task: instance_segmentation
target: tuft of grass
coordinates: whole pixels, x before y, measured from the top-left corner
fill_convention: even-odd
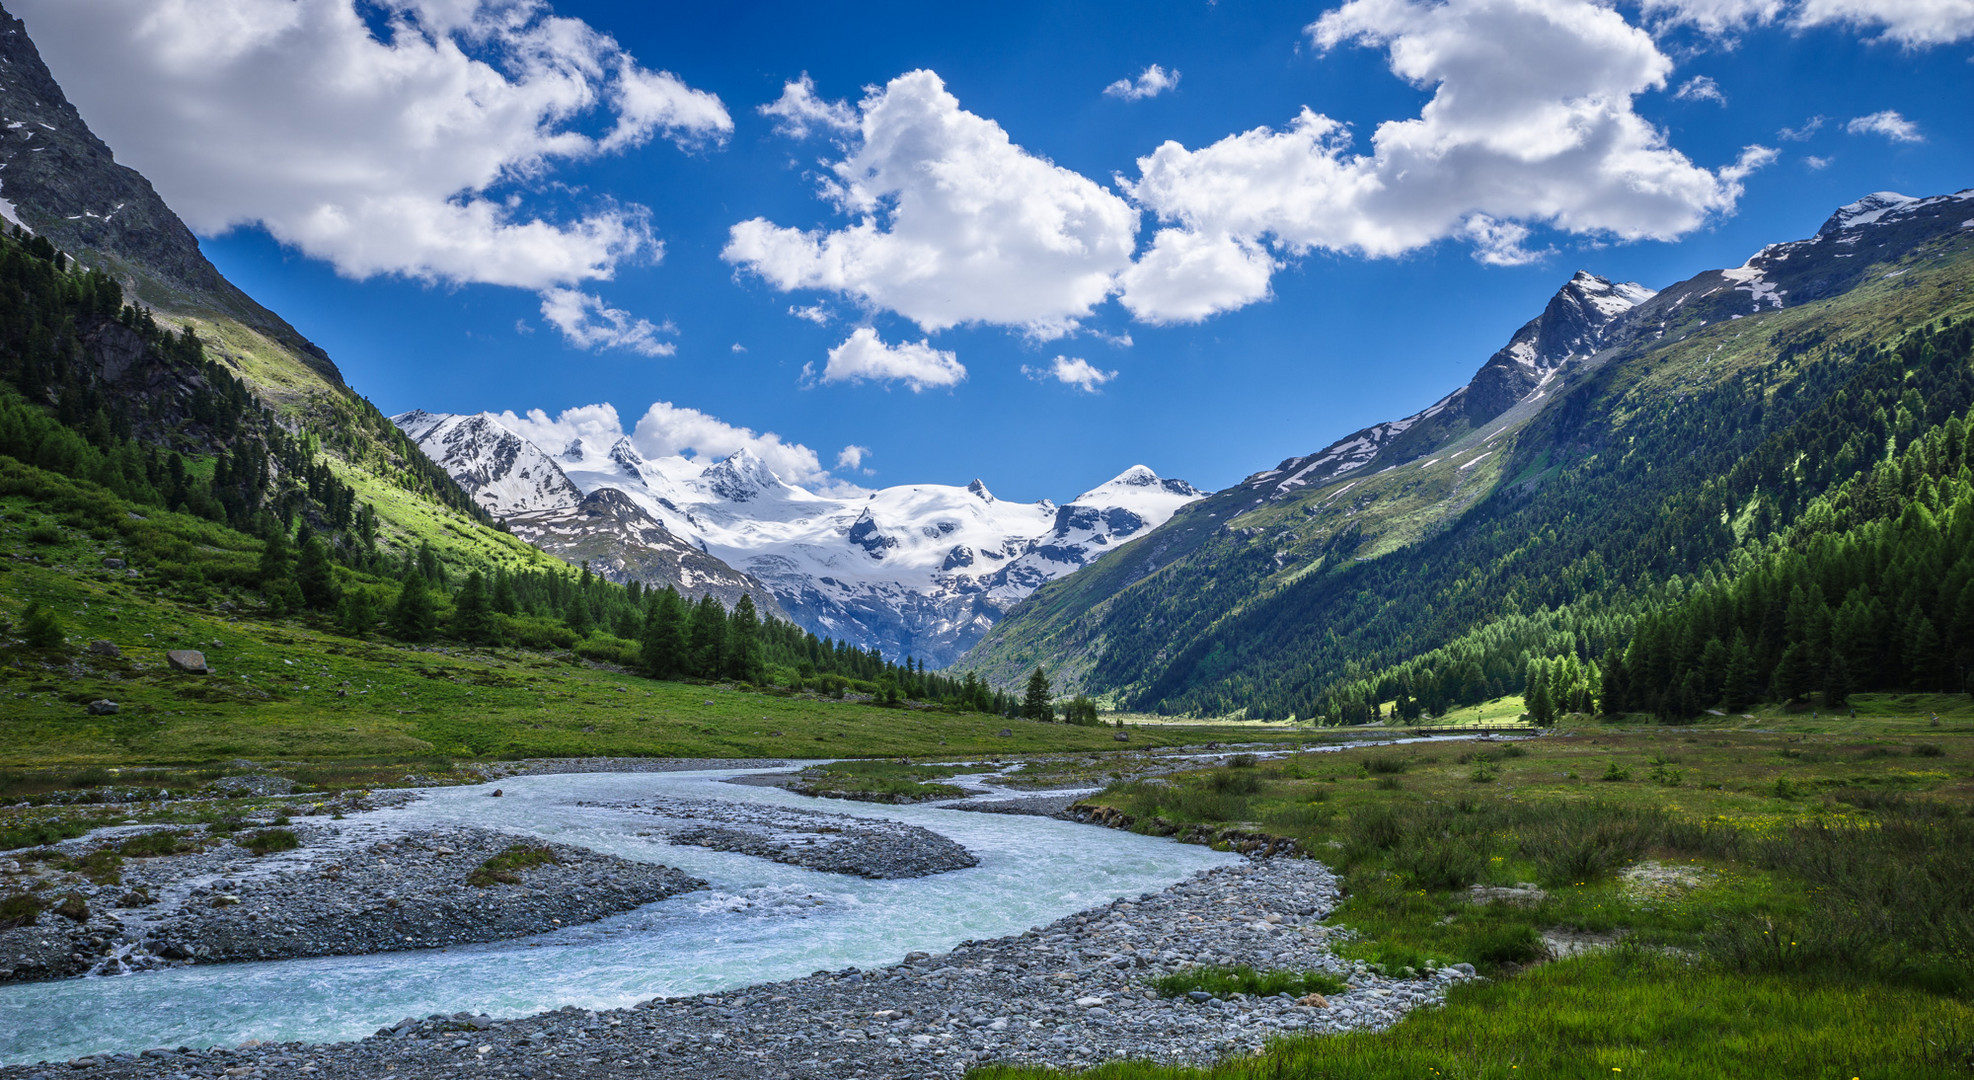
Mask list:
[[[1366,757],[1362,763],[1365,770],[1372,775],[1390,775],[1403,773],[1410,769],[1411,763],[1408,759],[1396,755],[1380,754]]]
[[[1313,993],[1330,995],[1342,993],[1347,987],[1344,979],[1329,972],[1282,970],[1257,971],[1251,967],[1243,965],[1234,967],[1204,966],[1189,968],[1160,977],[1152,981],[1151,986],[1163,997],[1179,997],[1199,990],[1223,998],[1236,993],[1264,997],[1286,994],[1297,998]]]
[[[159,857],[192,852],[199,849],[193,834],[171,831],[154,831],[128,837],[118,845],[117,850],[123,855],[129,857]]]
[[[236,842],[256,856],[263,856],[277,852],[292,850],[300,846],[299,838],[291,830],[279,828],[270,828],[257,831],[238,838]]]
[[[0,850],[12,850],[45,846],[81,835],[89,831],[92,826],[85,822],[70,820],[53,820],[44,818],[17,824],[0,824]]]
[[[549,848],[520,844],[515,844],[486,860],[466,877],[466,885],[485,888],[498,884],[517,885],[522,882],[519,872],[534,866],[560,864],[560,860]]]
[[[36,923],[39,913],[44,910],[44,904],[40,898],[31,893],[20,892],[11,894],[0,900],[0,930],[32,925]]]
[[[60,897],[55,903],[46,909],[54,914],[61,916],[79,924],[87,921],[90,913],[85,898],[78,892],[69,892]]]

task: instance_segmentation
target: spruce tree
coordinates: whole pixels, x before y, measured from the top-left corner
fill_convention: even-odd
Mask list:
[[[743,594],[738,600],[728,620],[724,663],[728,676],[738,681],[758,682],[762,665],[760,637],[761,625],[756,607],[749,594]]]
[[[339,632],[349,637],[363,637],[377,622],[377,614],[368,590],[354,588],[344,592],[337,613],[337,624]]]
[[[436,605],[424,577],[418,573],[405,578],[391,613],[389,622],[392,634],[400,640],[408,642],[422,642],[431,636],[437,625]]]
[[[289,577],[293,561],[293,551],[286,531],[277,524],[270,524],[265,533],[258,575],[263,591],[272,596]]]
[[[648,673],[656,678],[671,679],[685,673],[689,665],[687,642],[685,605],[674,588],[668,587],[662,591],[650,593],[640,646],[641,659]]]
[[[563,620],[566,626],[580,638],[587,638],[595,627],[587,598],[582,592],[574,592],[569,597],[563,613]]]
[[[320,537],[311,535],[301,546],[296,571],[296,579],[304,604],[311,610],[326,611],[334,608],[340,598],[340,592],[335,582],[327,546]]]
[[[1055,718],[1050,683],[1043,669],[1039,665],[1029,678],[1020,711],[1023,718],[1040,722],[1052,722]]]
[[[709,593],[702,597],[693,614],[690,631],[691,673],[702,678],[719,678],[724,666],[728,620],[724,608],[718,599]]]
[[[483,576],[479,570],[470,572],[456,598],[451,628],[454,638],[473,644],[489,644],[496,638],[496,627]]]
[[[518,614],[519,606],[511,576],[505,571],[498,571],[491,597],[491,608],[497,613],[511,617]]]

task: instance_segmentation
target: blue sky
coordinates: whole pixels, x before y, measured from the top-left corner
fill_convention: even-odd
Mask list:
[[[1658,287],[1813,231],[1834,207],[1875,189],[1927,195],[1973,186],[1974,0],[1653,0],[1646,9],[1573,0],[1356,0],[1348,4],[915,4],[698,6],[519,0],[179,0],[18,0],[13,6],[92,127],[186,216],[223,272],[329,350],[352,385],[386,411],[564,410],[607,402],[647,448],[718,455],[752,444],[794,480],[880,485],[984,479],[1003,498],[1067,498],[1139,461],[1209,489],[1427,403],[1463,381],[1577,269]]]

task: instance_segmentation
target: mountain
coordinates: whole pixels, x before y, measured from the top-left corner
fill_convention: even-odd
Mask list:
[[[1974,190],[1922,199],[1880,192],[1836,211],[1811,238],[1764,247],[1740,267],[1707,271],[1656,292],[1579,273],[1465,385],[1413,416],[1362,430],[1188,506],[1108,560],[1035,591],[959,663],[1005,687],[1042,661],[1065,683],[1147,710],[1257,716],[1326,715],[1363,693],[1391,699],[1398,676],[1432,686],[1444,702],[1520,690],[1524,662],[1563,650],[1587,660],[1624,641],[1633,618],[1699,575],[1724,574],[1786,533],[1821,493],[1833,490],[1974,402],[1967,376],[1944,359],[1947,328],[1974,308]]]
[[[799,624],[817,634],[942,666],[971,646],[1004,612],[1039,586],[1091,564],[1121,543],[1162,523],[1205,493],[1139,465],[1067,502],[1010,503],[997,499],[979,479],[967,486],[913,485],[826,495],[789,483],[749,449],[710,463],[677,455],[647,459],[624,437],[606,446],[580,437],[558,447],[538,447],[491,415],[461,416],[414,411],[393,419],[426,453],[516,533],[565,558],[585,557],[611,579],[674,583],[695,551],[692,581],[720,582],[714,592],[754,582]],[[621,494],[604,508],[592,504],[605,491]]]
[[[0,216],[18,228],[55,275],[9,301],[41,318],[67,303],[62,345],[43,356],[33,336],[5,343],[9,382],[31,406],[47,407],[101,453],[146,455],[162,470],[175,453],[197,479],[168,478],[160,498],[256,535],[272,520],[305,520],[343,557],[381,558],[427,546],[442,565],[547,569],[560,565],[493,526],[493,519],[365,399],[350,389],[330,358],[283,319],[237,289],[202,255],[195,237],[141,174],[116,162],[111,150],[92,133],[46,67],[22,22],[0,8]],[[126,467],[123,491],[156,487],[163,477],[134,478]],[[94,293],[80,305],[58,299],[79,289]]]

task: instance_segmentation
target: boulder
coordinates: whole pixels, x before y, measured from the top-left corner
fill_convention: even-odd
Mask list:
[[[1130,737],[1128,732],[1118,731],[1114,737],[1115,741],[1124,742],[1128,742]]]
[[[98,699],[88,703],[87,710],[92,715],[103,716],[117,714],[120,708],[119,703],[105,699]]]
[[[167,652],[166,657],[169,666],[175,671],[192,674],[210,674],[211,670],[207,664],[204,654],[197,650],[172,650]]]
[[[1007,728],[1004,728],[999,731],[998,736],[1001,737],[1012,737],[1013,733],[1011,729]]]
[[[121,570],[126,568],[127,564],[123,559],[111,557],[102,560],[102,564],[103,568],[111,570]]]
[[[118,646],[107,640],[96,640],[91,642],[87,649],[90,654],[114,659],[122,657]]]

